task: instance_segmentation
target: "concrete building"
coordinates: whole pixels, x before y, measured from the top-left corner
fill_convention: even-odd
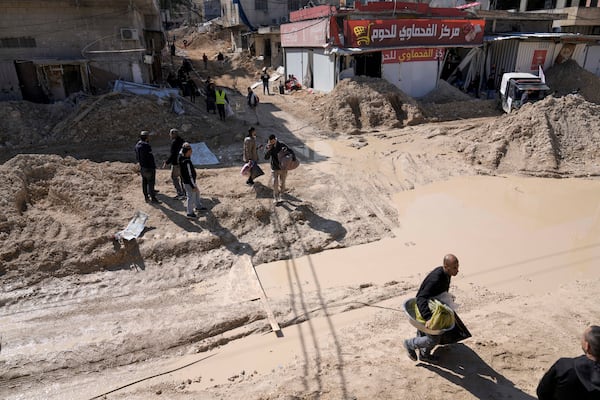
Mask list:
[[[455,8],[434,8],[424,3],[376,2],[364,4],[357,2],[353,9],[337,9],[331,6],[319,6],[290,13],[290,23],[281,25],[281,39],[285,54],[286,75],[294,75],[305,86],[324,92],[330,92],[341,79],[358,75],[381,78],[385,79],[412,97],[422,97],[435,88],[442,73],[445,60],[457,49],[469,49],[483,46],[484,21]]]
[[[23,99],[36,102],[51,102],[62,99],[79,91],[96,93],[108,90],[112,82],[117,79],[146,83],[162,80],[160,55],[165,43],[161,25],[158,0],[23,0],[0,2],[0,100],[18,100]]]
[[[221,0],[221,18],[223,26],[231,29],[232,46],[236,52],[248,48],[252,54],[263,58],[265,66],[278,66],[283,64],[283,56],[279,28],[280,24],[289,22],[290,11],[298,10],[307,5],[307,1],[295,0]]]
[[[356,75],[384,78],[410,96],[420,98],[435,88],[439,79],[444,79],[475,95],[500,79],[502,72],[538,72],[539,68],[547,69],[568,59],[573,59],[582,67],[600,76],[600,36],[588,34],[561,32],[556,27],[557,22],[568,20],[568,16],[548,9],[534,11],[481,10],[479,3],[462,7],[453,2],[447,7],[435,7],[424,3],[386,2],[355,3],[353,8],[338,8],[330,6],[321,6],[290,12],[290,23],[280,25],[282,48],[283,46],[286,75],[293,74],[306,87],[325,92],[332,90],[339,80]]]

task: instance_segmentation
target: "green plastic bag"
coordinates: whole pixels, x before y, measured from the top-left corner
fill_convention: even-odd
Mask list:
[[[454,313],[452,309],[438,300],[434,298],[433,300],[429,300],[428,304],[429,308],[432,313],[431,321],[429,329],[436,330],[447,329],[454,325],[455,321]],[[417,305],[415,301],[415,314],[416,320],[424,324],[426,322],[420,313]]]
[[[429,329],[436,330],[446,329],[451,327],[454,325],[455,321],[454,313],[452,309],[438,300],[429,300],[429,307],[433,314],[430,322]]]

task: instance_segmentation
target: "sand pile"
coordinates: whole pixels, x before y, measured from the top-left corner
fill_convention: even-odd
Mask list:
[[[316,109],[320,110],[321,116],[331,130],[343,133],[357,133],[361,131],[395,128],[417,124],[423,121],[423,114],[416,101],[385,80],[377,78],[361,77],[357,77],[350,79],[344,79],[336,86],[332,92],[316,101]]]
[[[170,128],[177,127],[188,140],[200,140],[212,143],[213,139],[221,142],[234,139],[229,135],[220,135],[219,123],[213,118],[209,118],[203,109],[205,104],[201,99],[194,105],[184,100],[180,101],[186,111],[181,116],[172,111],[172,99],[161,100],[154,96],[141,96],[122,93],[110,93],[102,96],[83,98],[75,104],[64,102],[48,105],[25,102],[0,102],[0,148],[3,152],[0,161],[4,161],[24,150],[43,146],[64,144],[93,151],[89,144],[103,144],[131,149],[135,142],[140,131],[147,130],[161,135],[165,141]],[[80,154],[79,152],[65,154]]]
[[[541,176],[584,175],[595,175],[600,173],[600,106],[587,101],[580,95],[568,95],[560,98],[549,97],[533,104],[527,104],[516,112],[504,116],[483,127],[464,134],[473,143],[460,145],[459,151],[464,151],[473,163],[501,172],[506,168],[529,174]]]
[[[420,99],[419,103],[429,121],[441,121],[492,116],[496,116],[501,114],[496,100],[482,100],[474,98],[443,80],[439,80],[437,88],[429,93],[424,97]]]
[[[120,196],[115,194],[131,186],[137,176],[132,165],[117,163],[100,165],[87,161],[78,161],[69,157],[38,155],[19,155],[0,166],[0,207],[4,210],[0,217],[0,234],[3,244],[0,253],[0,273],[6,279],[18,277],[21,283],[36,281],[46,276],[64,276],[76,273],[84,273],[127,265],[128,253],[125,249],[114,249],[110,235],[121,229],[114,229],[128,222],[132,216],[125,211]]]
[[[556,91],[556,96],[563,96],[571,93],[577,90],[586,100],[600,105],[600,78],[592,73],[579,66],[575,60],[569,60],[561,64],[555,65],[546,72],[546,79],[548,84],[552,91]]]
[[[437,87],[425,96],[419,100],[424,103],[449,103],[459,101],[469,101],[473,100],[473,98],[459,89],[453,86],[444,80],[440,79],[438,82]]]
[[[12,101],[8,102],[0,102],[0,150],[9,149],[15,147],[25,146],[46,143],[56,140],[56,135],[52,135],[53,128],[62,120],[68,116],[76,106],[72,103],[68,102],[62,102],[54,104],[39,104],[23,101]]]

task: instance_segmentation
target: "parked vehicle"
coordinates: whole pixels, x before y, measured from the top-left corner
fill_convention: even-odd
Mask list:
[[[543,99],[550,89],[540,77],[530,73],[520,73],[514,72],[512,73],[506,73],[502,75],[500,90],[501,105],[503,110],[507,113],[519,108],[526,102],[534,102]]]

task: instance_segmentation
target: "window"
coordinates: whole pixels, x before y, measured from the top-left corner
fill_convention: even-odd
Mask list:
[[[303,8],[303,2],[300,0],[288,0],[288,6],[290,11],[294,11],[299,10]]]
[[[0,48],[32,48],[36,47],[36,42],[34,38],[30,37],[19,37],[15,38],[0,38]]]
[[[255,0],[255,10],[261,10],[267,12],[268,10],[268,0]]]

